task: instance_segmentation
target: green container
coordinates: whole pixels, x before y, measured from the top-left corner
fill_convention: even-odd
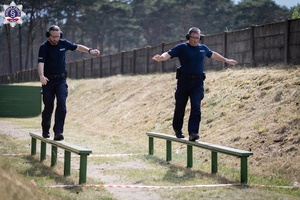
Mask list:
[[[0,85],[0,117],[7,117],[18,118],[33,117],[37,116],[41,114],[41,87],[35,86],[27,86],[7,85]]]

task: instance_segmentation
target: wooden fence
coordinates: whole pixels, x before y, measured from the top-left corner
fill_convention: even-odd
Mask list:
[[[255,67],[259,65],[281,64],[292,65],[300,65],[300,19],[295,20],[288,20],[280,22],[251,27],[246,29],[204,36],[202,42],[212,50],[217,52],[228,58],[232,58],[238,61],[240,66],[251,67]],[[68,77],[75,79],[90,78],[98,78],[111,76],[119,74],[142,74],[166,72],[174,72],[179,65],[177,58],[162,62],[156,62],[151,59],[155,54],[160,54],[170,49],[184,40],[179,40],[171,43],[163,43],[160,45],[142,48],[124,52],[85,59],[67,63]],[[6,75],[0,75],[0,83],[5,84],[20,82],[38,81],[37,68]],[[220,70],[224,68],[226,64],[210,59],[206,59],[205,66],[206,70]]]

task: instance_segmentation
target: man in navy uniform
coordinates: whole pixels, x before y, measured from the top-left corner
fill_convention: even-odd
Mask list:
[[[177,138],[184,138],[184,135],[182,131],[183,124],[186,105],[189,97],[190,98],[191,108],[188,124],[189,141],[194,141],[199,139],[199,129],[201,118],[201,101],[204,97],[204,81],[205,77],[204,68],[204,63],[205,57],[211,58],[218,61],[225,62],[231,65],[236,65],[238,61],[231,59],[227,59],[218,53],[211,50],[205,45],[199,43],[201,37],[201,33],[200,29],[196,27],[191,27],[186,35],[187,42],[178,44],[170,50],[160,55],[156,54],[152,59],[159,62],[164,61],[170,58],[178,57],[180,62],[181,67],[177,71],[177,86],[175,94],[175,107],[173,121],[172,123],[175,134]]]
[[[83,45],[73,43],[65,39],[62,39],[63,34],[61,30],[57,25],[52,25],[46,33],[48,40],[42,43],[39,49],[38,56],[38,72],[41,84],[42,84],[42,89],[44,108],[42,114],[42,134],[44,138],[50,138],[50,133],[51,119],[54,108],[54,101],[56,97],[56,104],[55,117],[53,129],[54,133],[54,140],[63,140],[64,138],[63,134],[64,128],[65,119],[67,110],[66,107],[66,101],[68,94],[68,86],[66,80],[66,65],[65,56],[67,49],[72,51],[77,50],[81,52],[89,53],[94,55],[98,55],[100,54],[99,50],[89,48]]]

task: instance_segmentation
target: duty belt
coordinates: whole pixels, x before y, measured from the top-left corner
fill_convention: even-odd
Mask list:
[[[50,80],[56,80],[61,78],[66,77],[66,73],[64,71],[63,73],[56,75],[45,75],[45,77],[46,77]]]
[[[184,78],[192,80],[193,79],[201,79],[205,80],[205,73],[201,74],[180,74],[180,77],[184,77]]]

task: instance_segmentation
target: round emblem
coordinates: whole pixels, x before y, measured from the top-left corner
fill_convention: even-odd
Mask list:
[[[5,11],[5,16],[9,22],[16,22],[20,19],[21,15],[21,12],[19,8],[15,6],[9,6]]]

